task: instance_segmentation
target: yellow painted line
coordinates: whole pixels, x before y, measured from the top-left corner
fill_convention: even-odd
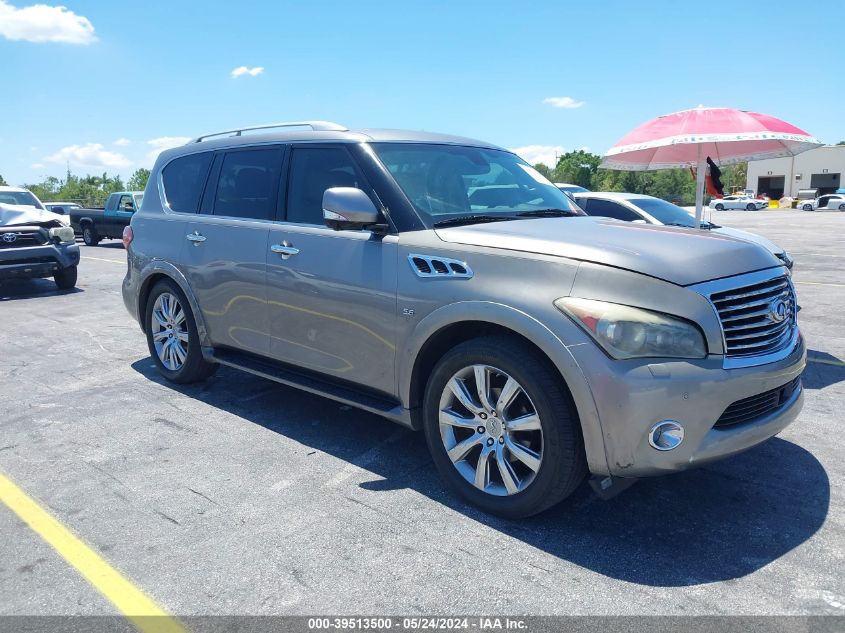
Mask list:
[[[845,362],[837,360],[820,359],[816,358],[808,357],[806,362],[813,363],[822,364],[840,367],[845,367]]]
[[[845,284],[819,282],[797,281],[793,280],[793,283],[797,284],[806,285],[826,286],[831,287],[845,287]]]
[[[186,629],[95,552],[91,549],[9,479],[0,472],[0,500],[46,542],[106,598],[143,633],[186,633]]]
[[[116,260],[94,257],[86,256],[82,256],[81,259],[94,260],[108,262],[118,264],[125,264],[125,260]]]

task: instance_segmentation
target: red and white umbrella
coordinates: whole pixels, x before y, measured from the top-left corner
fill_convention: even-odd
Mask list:
[[[823,144],[805,131],[770,115],[727,108],[708,108],[700,107],[658,117],[643,124],[631,131],[608,150],[601,165],[603,168],[630,171],[653,170],[681,167],[697,167],[696,208],[696,227],[701,223],[706,163],[707,157],[722,165],[753,160],[795,155]]]

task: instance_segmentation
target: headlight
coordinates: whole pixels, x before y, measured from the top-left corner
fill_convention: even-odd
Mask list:
[[[791,255],[786,251],[776,254],[776,257],[780,259],[789,270],[793,267],[794,261]]]
[[[609,355],[617,359],[625,359],[649,357],[706,358],[706,346],[702,333],[695,325],[682,319],[638,308],[600,301],[567,297],[556,300],[554,305],[584,328]]]
[[[71,227],[63,226],[61,227],[49,228],[49,237],[56,240],[61,243],[75,242],[74,230]]]

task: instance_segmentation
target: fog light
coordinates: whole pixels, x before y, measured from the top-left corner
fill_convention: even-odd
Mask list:
[[[654,448],[661,451],[666,451],[671,450],[677,447],[682,443],[684,435],[683,427],[677,421],[667,420],[658,423],[653,426],[649,433],[649,444]]]

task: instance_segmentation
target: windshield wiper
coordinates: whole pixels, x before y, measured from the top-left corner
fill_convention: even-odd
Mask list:
[[[550,208],[548,209],[543,209],[521,212],[516,215],[521,217],[572,217],[580,215],[574,211],[554,208]]]
[[[441,227],[462,225],[501,221],[517,219],[512,216],[498,215],[466,215],[464,216],[458,216],[438,221],[433,224],[434,227]]]

